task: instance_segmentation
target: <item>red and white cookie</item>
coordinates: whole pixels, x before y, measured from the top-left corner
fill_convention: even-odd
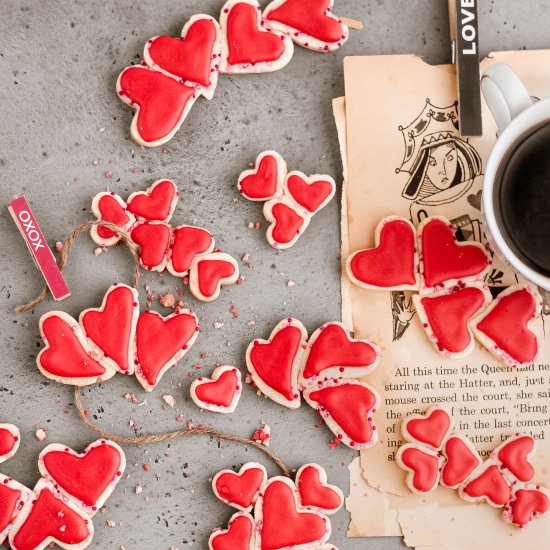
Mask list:
[[[140,263],[143,268],[149,271],[163,272],[166,266],[167,258],[171,235],[171,230],[170,226],[163,222],[149,222],[137,223],[133,228],[131,232],[131,238],[139,247]]]
[[[210,15],[199,14],[191,17],[183,28],[180,39],[167,36],[156,36],[147,41],[144,51],[144,59],[147,65],[153,69],[158,70],[187,86],[194,88],[207,99],[212,99],[217,85],[220,59],[220,28],[218,22]]]
[[[227,286],[236,283],[239,277],[239,268],[235,259],[227,253],[217,252],[196,256],[192,261],[189,272],[189,284],[190,290],[194,297],[199,300],[205,302],[212,302],[220,296],[221,286]]]
[[[125,455],[121,448],[115,443],[111,441],[100,439],[89,445],[82,453],[78,453],[63,444],[51,444],[44,448],[39,456],[38,463],[39,471],[43,477],[53,483],[56,489],[68,499],[84,509],[89,516],[93,516],[102,506],[110,495],[121,478],[126,466]]]
[[[300,370],[299,379],[300,384],[306,386],[314,384],[320,378],[359,378],[368,374],[377,367],[380,355],[380,350],[377,344],[370,340],[352,338],[341,322],[329,322],[317,329],[311,336],[302,357],[302,366]]]
[[[210,536],[209,541],[209,550],[254,550],[257,548],[256,543],[256,525],[254,520],[250,514],[243,512],[237,512],[230,518],[227,529],[215,529]]]
[[[443,407],[437,405],[428,408],[425,414],[412,414],[406,417],[402,423],[401,428],[404,439],[410,442],[423,444],[434,450],[439,450],[450,433],[453,427],[453,422],[450,413]]]
[[[401,446],[396,454],[396,460],[399,466],[407,472],[406,483],[412,493],[419,494],[428,494],[436,489],[440,480],[440,470],[442,462],[441,456],[438,452],[431,449],[413,444],[409,443]]]
[[[184,85],[159,71],[152,70],[142,65],[136,65],[125,68],[117,79],[116,90],[121,100],[136,110],[130,129],[130,135],[137,144],[147,147],[159,146],[170,140],[178,130],[190,111],[199,94],[195,88]]]
[[[17,516],[9,532],[9,542],[12,550],[43,550],[52,543],[56,544],[65,550],[82,550],[90,545],[93,537],[94,528],[91,518],[70,501],[64,501],[62,496],[49,481],[41,478],[33,489],[33,495],[25,504]]]
[[[187,353],[194,343],[199,333],[199,327],[196,315],[190,309],[183,309],[168,316],[164,317],[153,311],[146,311],[139,316],[136,328],[135,347],[135,373],[140,383],[146,391],[151,392],[160,381],[164,373],[181,359]]]
[[[19,428],[13,424],[5,423],[0,423],[0,464],[6,461],[15,455],[19,447],[21,440],[21,436]]]
[[[534,286],[527,284],[521,284],[509,287],[497,296],[490,306],[472,320],[472,327],[475,335],[479,342],[500,361],[509,367],[526,365],[533,362],[538,354],[539,346],[537,335],[532,331],[532,326],[541,315],[542,299],[538,291]]]
[[[492,460],[488,459],[477,468],[464,484],[459,487],[459,496],[467,501],[477,503],[482,502],[486,502],[495,507],[500,508],[506,505],[510,498],[511,494],[511,486],[496,463]]]
[[[36,360],[39,371],[48,378],[63,384],[82,386],[104,381],[112,377],[116,371],[96,358],[89,347],[85,334],[76,320],[66,313],[59,311],[51,311],[42,316],[39,323],[40,332],[46,346],[39,352]]]
[[[264,11],[265,24],[268,28],[275,29],[288,34],[294,42],[302,46],[315,51],[326,52],[333,51],[341,47],[347,40],[349,36],[349,29],[340,19],[332,14],[333,0],[273,0]]]
[[[267,480],[267,474],[265,469],[261,464],[250,462],[243,465],[237,474],[231,470],[222,470],[215,475],[212,481],[212,487],[215,494],[221,501],[230,506],[239,510],[246,512],[250,511],[255,503],[260,492],[260,489]]]
[[[246,364],[252,379],[264,395],[276,402],[291,409],[300,408],[300,392],[298,386],[298,375],[301,363],[301,357],[306,347],[307,331],[301,322],[292,318],[286,318],[275,327],[268,340],[256,339],[249,344],[246,354]]]
[[[254,510],[255,519],[257,527],[257,546],[262,549],[314,548],[327,541],[331,533],[331,523],[325,515],[313,510],[304,511],[298,508],[296,487],[290,479],[279,475],[268,480],[262,488]]]
[[[241,371],[233,366],[224,365],[216,368],[213,372],[211,378],[200,377],[193,381],[190,388],[190,395],[192,400],[199,408],[220,413],[233,413],[237,406],[242,392]]]
[[[550,508],[550,491],[542,486],[533,484],[518,484],[513,486],[511,498],[504,508],[502,516],[503,520],[508,522],[520,528],[523,528],[536,518],[540,518],[547,514]]]
[[[381,402],[378,392],[366,383],[351,379],[327,379],[304,391],[304,398],[308,404],[319,412],[329,428],[336,436],[340,442],[355,450],[366,449],[376,444],[378,440],[378,432],[374,423],[373,415],[379,407]]]
[[[140,191],[132,193],[128,198],[127,203],[127,209],[138,221],[157,221],[167,223],[169,222],[177,204],[179,197],[179,193],[177,187],[173,181],[165,179],[155,181],[146,191]]]
[[[441,453],[445,459],[441,471],[441,475],[440,484],[446,487],[455,489],[468,480],[470,476],[482,462],[481,458],[475,447],[469,439],[463,435],[451,434],[444,443],[441,449]]]
[[[294,245],[300,236],[306,229],[310,223],[311,217],[306,210],[297,206],[292,200],[287,197],[283,196],[268,201],[264,204],[263,213],[266,219],[270,224],[267,229],[266,236],[269,243],[272,247],[282,250],[287,249]]]
[[[9,531],[16,517],[25,504],[32,497],[32,491],[23,485],[11,478],[0,473],[0,545],[6,540]]]
[[[129,231],[130,227],[135,223],[135,218],[132,213],[128,212],[126,204],[120,196],[113,192],[100,192],[93,198],[91,210],[98,220],[103,220],[115,224],[125,231]],[[90,230],[90,235],[92,239],[98,246],[107,247],[115,245],[120,239],[120,235],[108,228],[100,225],[94,225]]]
[[[172,229],[171,237],[166,266],[167,270],[174,276],[184,277],[188,274],[193,260],[196,256],[213,252],[215,245],[214,239],[210,232],[203,228],[185,225],[181,225]]]
[[[269,72],[276,71],[286,66],[293,56],[294,47],[291,39],[285,34],[267,29],[262,19],[261,8],[256,0],[228,0],[222,8],[220,15],[221,37],[221,58],[220,69],[221,73],[238,74]]]
[[[459,242],[456,237],[454,227],[447,218],[440,216],[432,216],[425,219],[417,228],[418,236],[418,246],[420,258],[420,273],[421,279],[420,292],[426,294],[446,288],[459,287],[476,280],[482,280],[492,264],[492,259],[485,245],[477,242]]]
[[[537,449],[535,440],[531,435],[519,433],[511,436],[494,450],[491,454],[491,458],[499,465],[505,476],[509,478],[512,482],[516,480],[525,483],[532,481],[536,472],[530,461]]]
[[[311,463],[301,467],[296,474],[296,484],[298,495],[299,504],[302,508],[313,509],[328,515],[336,513],[342,506],[344,502],[344,497],[342,491],[336,486],[328,484],[326,471],[319,464]]]
[[[336,184],[332,177],[325,175],[316,174],[308,176],[299,171],[291,171],[287,175],[284,181],[284,193],[289,197],[298,205],[305,210],[311,215],[314,215],[327,205],[334,196],[336,191]]]
[[[266,201],[283,195],[283,185],[287,172],[287,167],[286,163],[279,153],[270,150],[260,153],[256,159],[254,168],[242,172],[239,177],[237,185],[240,193],[249,200],[254,201]]]
[[[452,359],[464,357],[470,354],[476,346],[471,327],[471,319],[488,305],[493,300],[487,285],[480,283],[472,283],[465,287],[455,289],[439,291],[429,295],[413,295],[413,302],[420,321],[429,339],[436,351],[445,357]]]
[[[87,342],[94,355],[100,359],[101,363],[121,373],[130,375],[134,373],[133,353],[135,330],[139,313],[139,300],[137,290],[124,284],[114,283],[107,291],[99,308],[90,308],[82,311],[79,317],[79,322],[87,338]]]
[[[346,270],[351,282],[362,288],[369,289],[398,290],[419,290],[419,262],[417,248],[416,230],[409,220],[395,216],[389,216],[382,219],[378,224],[375,231],[375,247],[357,251],[349,256],[346,263]]]

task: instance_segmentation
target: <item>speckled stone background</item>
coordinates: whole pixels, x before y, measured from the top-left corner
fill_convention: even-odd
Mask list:
[[[199,11],[217,16],[223,0],[0,0],[0,181],[4,214],[0,219],[0,339],[3,352],[0,369],[0,422],[14,422],[22,429],[23,443],[17,457],[1,466],[1,471],[32,487],[37,479],[37,456],[46,443],[61,442],[80,450],[95,438],[76,417],[71,388],[49,382],[38,373],[34,361],[40,346],[38,319],[43,312],[59,307],[76,317],[82,308],[99,305],[104,291],[114,281],[131,282],[131,269],[127,252],[115,248],[95,258],[90,238],[80,237],[65,274],[74,295],[59,305],[49,299],[32,313],[17,317],[13,307],[35,295],[43,284],[7,211],[7,201],[24,192],[51,244],[64,239],[71,229],[90,218],[91,196],[107,187],[125,196],[161,177],[173,178],[182,193],[173,222],[201,224],[215,235],[219,246],[239,259],[247,252],[250,260],[239,262],[246,281],[225,291],[216,303],[203,306],[184,294],[201,319],[202,332],[190,354],[166,375],[154,393],[145,395],[135,379],[118,376],[102,385],[84,390],[86,405],[95,422],[117,434],[142,433],[179,429],[177,415],[249,437],[264,419],[272,428],[272,446],[293,469],[311,460],[326,466],[331,481],[348,490],[348,465],[356,453],[342,446],[330,450],[331,432],[317,425],[317,415],[307,406],[292,412],[258,396],[246,385],[238,410],[228,417],[199,411],[187,397],[192,374],[209,373],[218,361],[244,368],[244,351],[251,338],[267,335],[281,318],[291,315],[302,320],[310,332],[326,321],[339,319],[339,208],[337,199],[318,215],[295,247],[279,254],[267,245],[260,205],[239,198],[235,180],[261,150],[272,148],[283,154],[291,169],[332,174],[341,181],[341,165],[330,99],[343,94],[342,60],[345,55],[418,53],[431,63],[447,63],[451,56],[445,0],[338,0],[336,13],[365,21],[365,30],[353,33],[343,50],[325,56],[296,47],[294,59],[282,72],[265,75],[222,77],[213,101],[198,100],[182,129],[164,150],[137,148],[129,138],[129,125],[133,112],[115,97],[115,78],[126,65],[140,61],[145,40],[157,34],[178,35],[187,18]],[[95,517],[94,549],[135,549],[206,548],[211,528],[225,525],[232,512],[211,493],[209,480],[217,470],[260,459],[273,476],[279,472],[255,449],[199,437],[141,448],[127,447],[127,473],[102,512]],[[480,0],[482,54],[492,50],[549,47],[550,10],[546,1]],[[400,539],[346,540],[348,514],[343,510],[333,517],[333,543],[341,549],[400,549]],[[181,281],[168,275],[142,277],[156,294],[182,287]],[[161,397],[169,393],[177,399],[176,409],[166,407]],[[48,437],[42,444],[34,438],[35,427],[45,428]],[[249,221],[262,223],[261,230],[246,228]],[[139,405],[122,397],[135,392]],[[238,319],[229,311],[233,303],[239,313]],[[223,328],[214,329],[214,321],[224,322]],[[144,492],[134,494],[139,483]]]

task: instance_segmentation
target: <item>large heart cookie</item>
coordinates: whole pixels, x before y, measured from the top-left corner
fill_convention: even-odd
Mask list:
[[[433,406],[426,411],[425,415],[417,414],[413,414],[404,419],[401,427],[404,438],[408,441],[415,443],[419,442],[428,446],[435,450],[439,450],[453,427],[452,418],[447,410],[437,406]]]
[[[190,389],[190,396],[197,406],[203,409],[215,412],[224,413],[231,413],[236,409],[242,392],[241,373],[238,369],[233,366],[223,365],[216,368],[213,373],[211,378],[199,377],[192,382]]]
[[[436,489],[440,479],[440,474],[441,458],[438,452],[425,448],[421,448],[413,444],[404,444],[399,449],[396,455],[396,459],[400,467],[407,472],[406,482],[411,492],[419,494],[426,494],[431,492]]]
[[[472,475],[459,489],[459,495],[465,500],[476,503],[485,501],[495,507],[502,507],[509,501],[511,494],[511,488],[509,482],[506,480],[498,466],[491,460],[485,460]]]
[[[323,207],[327,205],[334,196],[336,189],[336,185],[332,177],[318,174],[307,176],[303,173],[299,171],[293,171],[288,173],[284,181],[284,192],[291,198],[301,207],[312,215],[320,211]]]
[[[198,227],[182,225],[172,229],[171,244],[168,254],[166,267],[171,274],[175,276],[183,277],[188,274],[193,260],[196,256],[210,253],[214,250],[215,244],[213,236],[205,229]]]
[[[256,550],[255,542],[256,536],[256,525],[254,520],[250,514],[243,512],[238,512],[230,518],[227,529],[217,529],[213,531],[209,539],[209,550]]]
[[[255,167],[242,172],[238,179],[238,190],[244,197],[252,201],[266,201],[283,195],[283,185],[287,172],[287,167],[286,163],[279,153],[269,150],[259,154],[255,162]]]
[[[103,192],[96,194],[92,202],[92,212],[98,220],[103,220],[119,226],[122,230],[127,231],[135,222],[135,217],[127,209],[127,205],[120,196],[113,192]],[[100,225],[94,225],[90,230],[90,235],[93,241],[99,246],[114,246],[120,239],[120,235],[108,228]]]
[[[536,443],[532,436],[523,434],[517,434],[510,437],[491,453],[491,457],[501,468],[504,474],[511,476],[511,481],[517,480],[524,483],[529,482],[534,478],[535,472],[530,460],[536,451]]]
[[[179,193],[174,181],[164,179],[155,181],[146,191],[140,191],[132,193],[128,198],[127,203],[127,209],[131,213],[140,221],[158,221],[168,223],[174,211],[179,197]]]
[[[0,463],[2,463],[13,457],[16,453],[19,447],[21,440],[21,436],[19,428],[12,424],[4,423],[0,425]]]
[[[525,527],[528,524],[535,518],[539,518],[547,514],[550,508],[550,492],[546,489],[537,485],[521,484],[513,488],[511,499],[503,511],[503,519],[521,528]]]
[[[32,491],[15,480],[0,473],[0,545],[4,542],[8,535],[10,528],[18,514],[24,505],[32,497]]]
[[[320,465],[311,463],[302,466],[296,474],[296,485],[298,493],[299,502],[301,507],[319,511],[328,515],[335,513],[341,508],[344,502],[344,497],[342,492],[338,487],[328,484],[326,472]]]
[[[442,448],[441,452],[445,459],[441,472],[441,484],[446,487],[455,489],[465,482],[478,466],[481,464],[482,460],[477,451],[469,439],[462,435],[452,434],[445,442]]]
[[[272,247],[283,250],[289,248],[295,244],[300,236],[309,225],[311,217],[306,211],[298,206],[290,199],[284,196],[267,201],[264,205],[263,212],[265,217],[269,224],[266,234],[267,240]]]
[[[235,259],[227,253],[213,252],[213,253],[196,256],[191,263],[189,274],[189,284],[190,290],[194,297],[203,302],[211,302],[220,296],[221,286],[233,285],[239,279],[239,268]]]
[[[140,262],[141,266],[147,270],[161,272],[165,269],[170,242],[171,232],[170,228],[166,223],[160,222],[146,222],[136,224],[131,232],[131,238],[139,247]]]
[[[212,481],[212,485],[214,493],[221,501],[230,506],[242,511],[250,511],[256,501],[260,491],[261,486],[267,481],[267,474],[265,468],[257,463],[251,462],[242,466],[238,474],[230,470],[222,470],[215,475]]]

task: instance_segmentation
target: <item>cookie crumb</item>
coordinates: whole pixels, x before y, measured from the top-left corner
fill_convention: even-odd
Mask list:
[[[38,441],[43,441],[46,439],[47,435],[44,429],[40,428],[38,428],[35,432],[35,436]]]
[[[265,446],[269,446],[270,444],[271,430],[269,425],[264,422],[262,427],[256,430],[252,436],[251,440],[257,443],[262,444]]]
[[[159,301],[160,303],[163,307],[172,308],[175,306],[176,302],[175,297],[170,293],[166,293],[166,294],[160,297]]]
[[[93,251],[93,252],[95,256],[99,256],[103,251],[104,250],[100,247],[96,247]]]
[[[169,406],[173,408],[176,404],[176,400],[173,396],[169,394],[166,394],[162,396],[162,398]]]
[[[294,287],[296,284],[296,282],[292,280],[289,280],[287,283],[287,287]]]

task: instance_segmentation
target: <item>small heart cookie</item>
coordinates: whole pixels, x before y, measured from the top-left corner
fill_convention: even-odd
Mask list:
[[[334,196],[336,189],[336,185],[332,177],[325,175],[316,174],[308,176],[299,171],[291,171],[287,175],[284,181],[284,193],[302,208],[312,215],[318,212],[327,205]]]
[[[128,231],[135,222],[135,217],[127,209],[127,205],[120,196],[113,192],[103,192],[97,194],[93,199],[91,208],[92,212],[97,219],[109,222],[115,224],[125,231]],[[108,228],[100,225],[94,225],[90,230],[90,235],[92,239],[98,246],[107,247],[115,245],[120,239],[120,235]]]
[[[185,225],[181,225],[172,229],[171,238],[166,267],[172,275],[182,277],[186,276],[189,272],[193,260],[197,255],[210,254],[215,249],[215,242],[213,237],[210,232],[199,227]]]
[[[213,372],[211,378],[200,377],[193,381],[190,388],[190,395],[193,401],[199,408],[215,412],[224,413],[233,413],[237,406],[242,392],[241,371],[233,366],[224,365],[216,368]]]
[[[21,440],[21,436],[19,428],[15,425],[6,423],[2,424],[0,422],[0,464],[13,457],[16,453],[19,447]]]
[[[441,457],[438,452],[427,448],[423,448],[419,447],[414,444],[404,444],[399,449],[396,455],[396,459],[400,467],[408,472],[406,482],[411,492],[418,494],[426,494],[435,490],[439,484],[440,478]]]
[[[511,487],[499,468],[493,461],[489,459],[484,462],[478,467],[467,481],[459,487],[459,496],[465,500],[477,503],[485,501],[491,505],[498,508],[502,507],[509,501],[511,494]]]
[[[166,223],[153,221],[154,222],[145,222],[136,224],[131,231],[131,238],[139,247],[140,263],[145,270],[163,272],[166,266],[168,250],[170,245],[171,231],[170,227]]]
[[[243,512],[236,512],[230,519],[226,530],[220,529],[214,530],[210,536],[209,541],[209,550],[254,550],[257,548],[255,544],[256,534],[256,525],[254,520],[250,514]]]
[[[255,503],[260,492],[260,488],[267,480],[267,474],[265,469],[262,465],[252,462],[243,465],[237,474],[231,470],[222,470],[215,475],[212,481],[213,490],[216,496],[224,503],[239,510],[246,512],[250,511]]]
[[[474,446],[469,439],[462,435],[453,434],[444,442],[441,452],[445,459],[441,472],[441,485],[450,488],[456,489],[467,480],[474,471],[482,463],[482,459]]]
[[[311,216],[303,209],[299,207],[289,198],[283,196],[268,201],[264,204],[263,211],[265,218],[270,224],[267,230],[266,236],[269,243],[274,248],[283,250],[289,248],[295,244],[300,236],[306,229],[310,222]]]
[[[505,475],[511,477],[511,481],[517,480],[524,483],[532,481],[536,472],[530,461],[531,457],[536,453],[536,443],[532,436],[524,434],[516,434],[511,436],[491,453],[491,458],[498,464]]]
[[[550,492],[546,489],[538,485],[521,484],[518,486],[514,486],[510,500],[503,510],[503,519],[508,522],[522,528],[529,524],[533,519],[542,517],[547,514],[550,507]]]
[[[403,420],[401,428],[403,436],[406,440],[415,443],[421,443],[426,445],[434,450],[439,450],[443,444],[453,427],[452,419],[448,411],[444,408],[437,406],[433,406],[428,409],[424,415],[420,414],[412,414],[408,416]]]
[[[189,284],[190,290],[194,297],[203,302],[211,302],[220,296],[221,286],[233,285],[239,279],[239,268],[235,259],[227,253],[215,252],[213,253],[200,255],[195,257],[191,264],[189,274]]]
[[[128,198],[127,203],[127,210],[134,215],[137,220],[142,221],[156,221],[168,223],[176,207],[179,197],[179,193],[174,181],[164,179],[155,181],[151,186],[144,191],[133,192]]]
[[[296,484],[299,500],[300,507],[316,510],[328,515],[333,514],[341,508],[344,502],[344,497],[342,492],[337,486],[327,484],[326,470],[317,464],[311,463],[301,467],[296,474]]]
[[[283,185],[287,172],[287,167],[286,163],[279,153],[270,150],[260,153],[256,159],[254,168],[242,172],[239,177],[237,186],[240,193],[249,200],[254,201],[266,201],[283,195]]]
[[[15,480],[0,473],[0,546],[6,539],[10,529],[16,517],[22,508],[32,495],[32,491]]]

